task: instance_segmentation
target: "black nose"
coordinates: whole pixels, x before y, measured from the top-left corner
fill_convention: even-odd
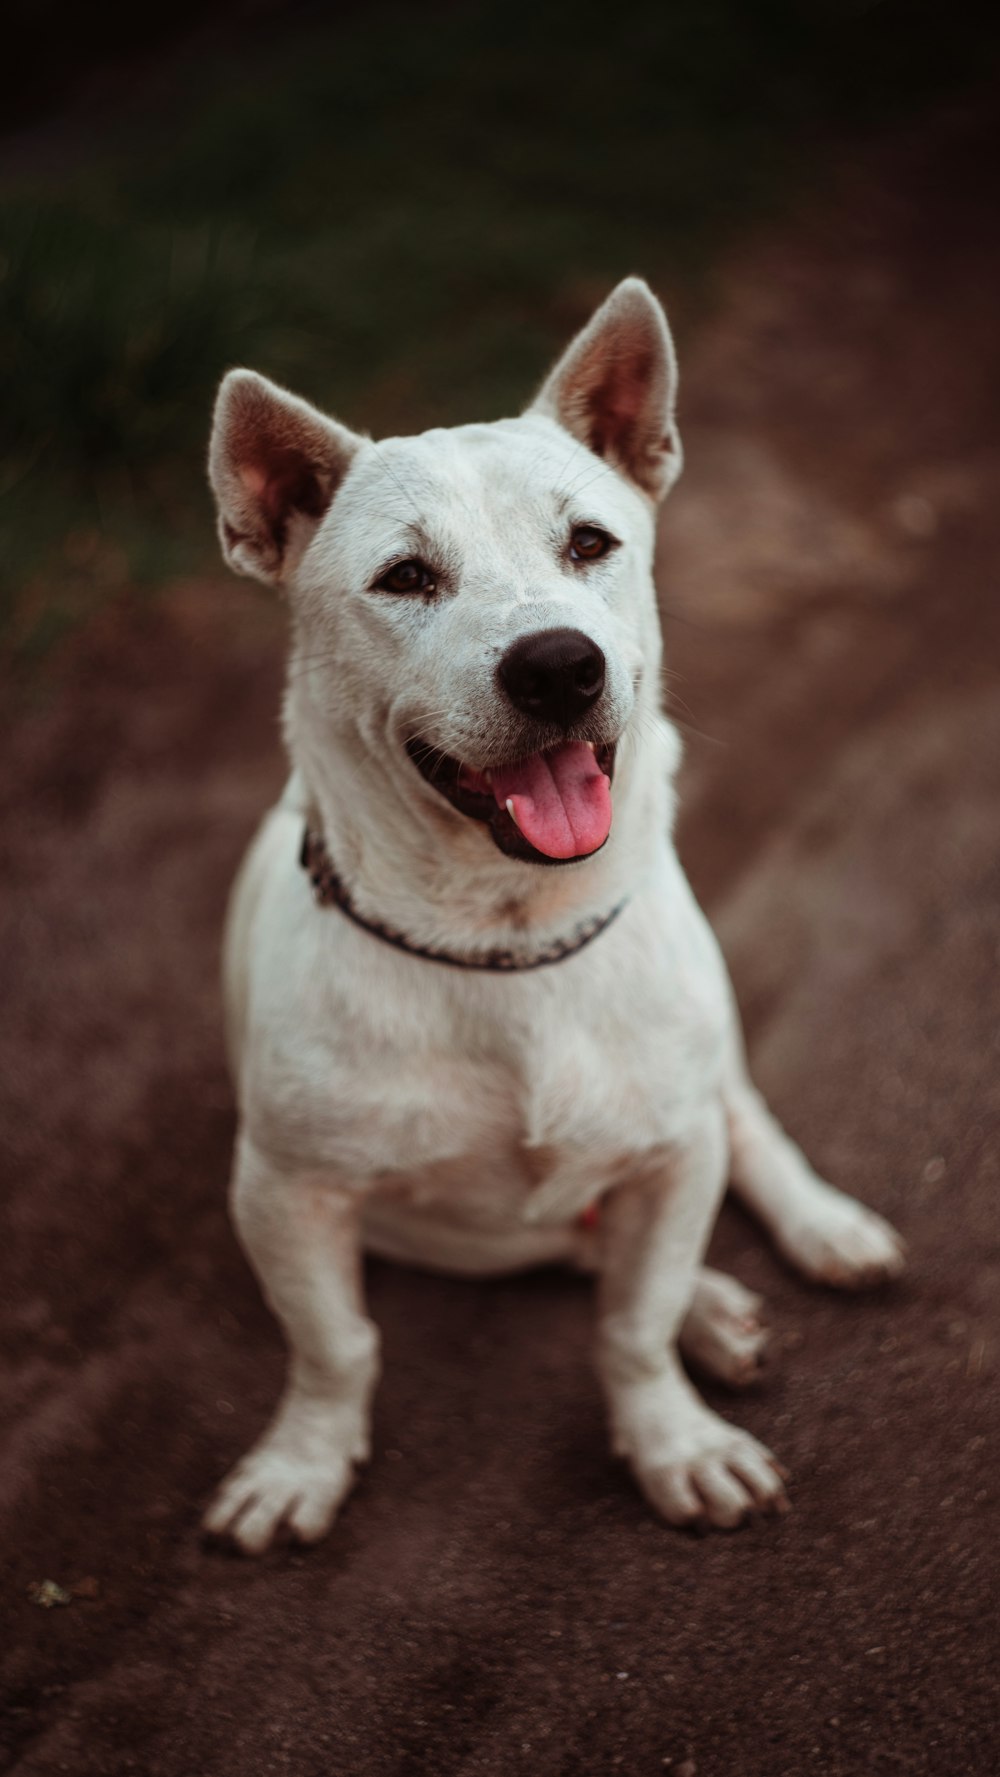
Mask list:
[[[499,663],[498,674],[502,686],[515,707],[539,721],[550,721],[567,728],[585,714],[602,694],[605,681],[605,656],[599,647],[581,631],[568,628],[556,628],[521,637],[509,648]]]

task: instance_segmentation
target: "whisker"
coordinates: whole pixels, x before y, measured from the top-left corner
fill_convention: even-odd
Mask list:
[[[580,474],[566,491],[568,497],[580,499],[585,491],[598,480],[613,473],[608,465],[600,462],[586,480],[580,481],[590,464],[586,465],[581,469]]]
[[[581,441],[576,440],[565,463],[558,476],[555,488],[556,493],[568,498],[570,490],[565,484],[565,479],[575,458],[586,448]]]
[[[386,462],[381,445],[373,441],[377,460],[383,470],[395,484],[409,504],[416,515],[418,522],[422,522],[422,516],[419,508],[412,494],[396,473],[390,464]]]

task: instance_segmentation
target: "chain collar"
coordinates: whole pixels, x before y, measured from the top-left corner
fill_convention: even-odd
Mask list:
[[[497,948],[474,955],[463,955],[418,945],[403,934],[380,922],[368,919],[357,910],[329,855],[323,838],[306,825],[300,855],[300,864],[309,876],[317,905],[335,906],[358,926],[379,939],[411,955],[452,967],[504,973],[525,971],[555,964],[579,952],[603,932],[617,917],[626,904],[623,900],[609,912],[581,924],[566,938],[553,941],[537,952],[526,953],[504,948]]]

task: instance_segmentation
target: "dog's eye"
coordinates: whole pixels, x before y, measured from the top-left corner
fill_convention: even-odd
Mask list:
[[[438,589],[435,574],[420,559],[409,559],[395,564],[384,573],[376,583],[376,589],[395,594],[433,594]]]
[[[609,553],[617,542],[610,534],[593,525],[577,525],[572,528],[569,551],[570,558],[575,561],[588,562],[600,559]]]

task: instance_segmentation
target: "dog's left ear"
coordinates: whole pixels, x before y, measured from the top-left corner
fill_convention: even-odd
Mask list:
[[[683,458],[674,417],[677,382],[676,358],[671,335],[661,306],[643,279],[629,278],[620,283],[555,365],[529,411],[547,414],[599,456],[608,460],[656,502],[664,497],[679,475]]]

